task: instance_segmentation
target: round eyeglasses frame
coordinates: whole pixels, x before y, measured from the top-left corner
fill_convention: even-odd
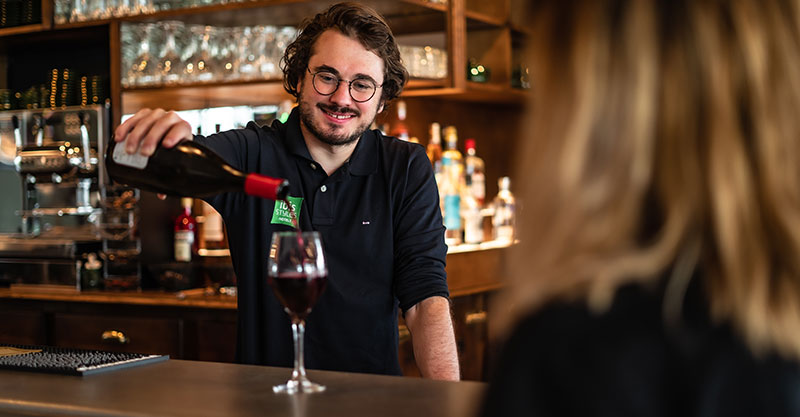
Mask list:
[[[383,84],[378,85],[370,79],[364,78],[358,78],[354,80],[348,80],[342,79],[330,71],[324,70],[313,72],[308,67],[307,70],[312,76],[312,85],[317,93],[324,96],[329,96],[334,94],[338,90],[339,86],[342,82],[348,82],[348,92],[353,101],[360,103],[367,102],[373,98],[377,89],[383,87]],[[355,81],[367,82],[372,84],[373,88],[372,92],[368,98],[361,100],[358,99],[353,95],[352,86]],[[317,84],[317,74],[326,74],[337,80],[335,87],[328,94],[321,91]],[[324,87],[329,87],[331,86],[322,82]]]

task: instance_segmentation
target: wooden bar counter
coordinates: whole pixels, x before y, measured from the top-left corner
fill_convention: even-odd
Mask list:
[[[271,387],[288,379],[292,369],[171,359],[167,361],[82,377],[15,371],[0,371],[0,416],[111,416],[115,417],[178,416],[245,416],[340,417],[380,416],[447,417],[476,415],[486,387],[482,382],[444,382],[412,378],[323,371],[309,371],[309,379],[327,386],[324,393],[295,395],[273,394]]]

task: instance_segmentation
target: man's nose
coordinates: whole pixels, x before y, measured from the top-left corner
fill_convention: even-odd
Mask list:
[[[341,106],[346,105],[351,103],[352,99],[349,92],[349,83],[346,81],[341,81],[338,87],[330,97],[330,100],[334,103]]]

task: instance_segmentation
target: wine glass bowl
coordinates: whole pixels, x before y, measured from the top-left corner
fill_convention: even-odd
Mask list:
[[[273,234],[269,255],[267,280],[274,293],[290,317],[292,325],[295,356],[292,377],[287,383],[272,387],[274,392],[292,394],[302,392],[306,393],[324,391],[325,387],[308,380],[304,365],[303,346],[305,326],[305,320],[326,286],[327,278],[327,269],[320,234],[316,232],[293,232],[277,232]]]

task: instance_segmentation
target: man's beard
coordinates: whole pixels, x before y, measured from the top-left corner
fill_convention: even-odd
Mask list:
[[[316,123],[313,117],[313,109],[309,103],[302,99],[299,104],[300,120],[303,124],[317,139],[326,144],[334,146],[341,146],[349,144],[359,139],[364,132],[368,130],[374,119],[357,126],[355,130],[351,134],[341,133],[337,134],[334,130]],[[320,103],[315,105],[322,110],[329,112],[347,114],[352,114],[356,117],[360,117],[362,113],[356,109],[345,107],[341,107]]]

